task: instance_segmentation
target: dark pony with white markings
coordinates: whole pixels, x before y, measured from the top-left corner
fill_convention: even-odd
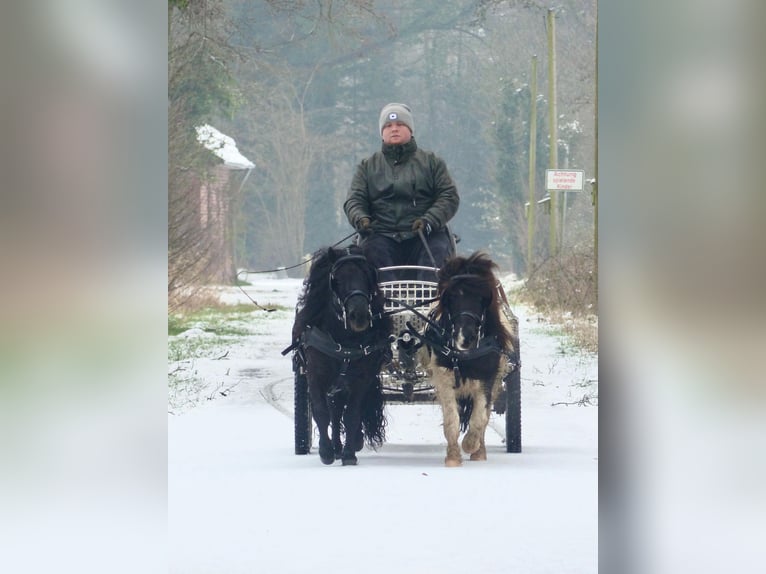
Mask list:
[[[372,449],[382,445],[385,439],[384,401],[381,384],[378,376],[382,365],[390,353],[389,335],[391,322],[383,313],[383,297],[378,286],[376,271],[357,245],[346,248],[326,248],[316,253],[299,302],[293,332],[299,355],[305,364],[313,416],[319,430],[319,454],[322,462],[329,465],[340,458],[343,465],[357,465],[356,453],[362,449],[365,441]]]
[[[485,254],[478,251],[468,257],[453,257],[447,261],[438,273],[438,286],[439,300],[431,314],[432,323],[426,331],[425,339],[432,353],[431,364],[432,378],[444,420],[444,434],[448,442],[445,463],[449,468],[463,464],[458,440],[460,433],[467,431],[462,441],[462,450],[469,454],[471,460],[486,460],[485,432],[488,424],[493,402],[501,391],[503,378],[515,365],[518,347],[518,329],[502,311],[501,287],[493,272],[497,265]]]

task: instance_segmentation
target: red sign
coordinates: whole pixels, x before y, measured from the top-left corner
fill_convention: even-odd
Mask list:
[[[584,170],[558,170],[548,169],[546,172],[546,190],[553,191],[583,191],[583,178]]]

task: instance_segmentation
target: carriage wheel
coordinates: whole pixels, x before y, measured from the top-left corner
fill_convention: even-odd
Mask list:
[[[512,372],[508,374],[505,380],[506,386],[506,410],[505,414],[506,430],[506,451],[509,453],[521,453],[521,404],[520,381],[520,368],[516,367]]]
[[[311,448],[313,431],[312,424],[312,418],[307,379],[305,374],[300,367],[295,371],[294,398],[294,427],[295,455],[301,455],[308,454]]]

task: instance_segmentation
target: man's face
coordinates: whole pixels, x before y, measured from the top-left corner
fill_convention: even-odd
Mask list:
[[[405,123],[395,120],[385,123],[382,132],[382,139],[385,144],[403,144],[409,142],[412,137],[410,130]]]

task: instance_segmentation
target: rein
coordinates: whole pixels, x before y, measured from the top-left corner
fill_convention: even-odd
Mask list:
[[[388,303],[394,303],[403,308],[380,313],[379,316],[389,316],[404,312],[405,311],[411,311],[419,317],[429,323],[433,322],[426,316],[421,313],[417,308],[418,307],[433,303],[438,301],[440,297],[434,297],[434,298],[422,300],[417,300],[411,305],[397,299],[389,298],[384,298],[384,301]]]
[[[434,267],[440,267],[437,264],[432,252],[425,238],[423,231],[419,228],[417,232],[420,239],[428,255],[431,260]]]
[[[243,274],[257,274],[274,273],[296,268],[307,264],[314,260],[317,256],[316,254],[311,257],[299,263],[289,266],[266,270],[257,270],[253,271],[249,270],[242,270],[237,273],[236,277],[239,281],[239,276]],[[273,308],[267,308],[262,306],[249,296],[249,294],[243,289],[241,285],[237,285],[241,292],[259,309],[268,312],[273,312],[278,309]],[[354,232],[346,236],[335,243],[331,247],[335,247],[346,241],[357,234],[355,230]]]

